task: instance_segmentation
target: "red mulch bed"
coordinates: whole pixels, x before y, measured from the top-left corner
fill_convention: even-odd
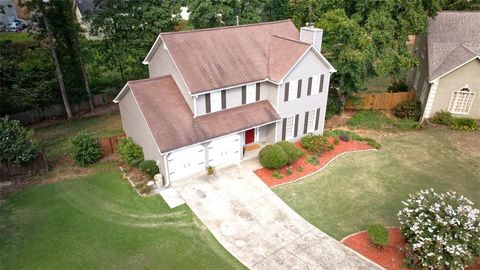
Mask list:
[[[343,153],[348,152],[362,150],[372,149],[372,147],[362,142],[352,141],[346,142],[340,141],[338,145],[334,145],[334,149],[330,151],[324,153],[318,158],[319,164],[315,166],[307,162],[306,159],[309,155],[307,151],[305,156],[301,158],[291,165],[293,172],[292,174],[287,176],[286,171],[288,166],[283,167],[279,170],[283,176],[281,179],[277,179],[272,176],[274,170],[263,168],[255,170],[255,174],[264,182],[270,187],[274,187],[278,185],[290,182],[293,182],[302,177],[308,175],[321,169],[326,166],[329,162],[337,156]],[[296,169],[300,166],[304,167],[301,173]],[[299,142],[295,143],[299,148],[303,150]],[[331,143],[333,142],[333,138],[328,138]]]
[[[342,240],[342,243],[383,267],[392,270],[402,270],[407,269],[403,262],[404,260],[402,249],[405,245],[405,241],[398,228],[389,228],[389,243],[387,247],[383,248],[377,248],[372,246],[368,238],[367,232],[362,232],[349,236]],[[468,270],[480,270],[480,258],[476,264],[466,269]]]

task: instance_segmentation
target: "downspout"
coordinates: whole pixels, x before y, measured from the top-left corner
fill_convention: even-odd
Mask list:
[[[167,156],[170,154],[166,154],[164,155],[163,156],[164,160],[163,160],[165,168],[165,174],[167,175],[164,175],[164,188],[166,188],[170,187],[169,171],[167,159]]]

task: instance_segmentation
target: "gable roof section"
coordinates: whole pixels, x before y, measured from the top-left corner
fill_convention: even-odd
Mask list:
[[[431,81],[440,77],[446,74],[464,64],[480,56],[480,12],[458,12],[446,11],[440,13],[434,18],[430,18],[429,22],[427,38],[428,46],[428,68],[429,78]]]
[[[301,41],[273,35],[269,41],[268,60],[268,70],[267,72],[268,76],[271,80],[279,82],[286,75],[305,52],[309,49],[311,45],[307,43],[301,42]]]
[[[164,153],[190,145],[202,142],[238,131],[276,121],[281,118],[267,100],[225,110],[194,118],[192,113],[182,95],[172,76],[169,75],[155,78],[128,82],[128,89],[132,92],[145,119],[161,152]]]

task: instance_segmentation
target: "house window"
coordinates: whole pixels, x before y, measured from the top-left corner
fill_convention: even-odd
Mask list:
[[[468,114],[473,103],[473,100],[475,96],[475,93],[473,92],[466,86],[458,91],[454,91],[449,105],[448,111],[453,113],[464,114]]]
[[[250,84],[246,86],[246,102],[247,104],[252,103],[256,101],[256,84]]]
[[[295,80],[290,83],[288,96],[289,98],[289,100],[293,100],[297,99],[297,93],[298,85],[298,81]]]
[[[318,93],[320,88],[320,75],[315,75],[314,77],[313,75],[312,81],[312,85],[313,93]]]
[[[211,108],[211,112],[221,111],[221,92],[219,91],[216,92],[214,92],[210,93]]]
[[[288,117],[286,121],[285,134],[285,139],[290,139],[294,138],[294,128],[295,116],[290,116],[292,117]]]
[[[307,132],[313,132],[315,127],[316,110],[313,110],[308,112],[307,127]]]

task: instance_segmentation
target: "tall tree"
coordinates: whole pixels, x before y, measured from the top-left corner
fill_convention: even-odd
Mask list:
[[[264,9],[264,1],[258,0],[189,0],[189,8],[191,12],[191,20],[195,27],[196,28],[207,28],[230,25],[236,25],[236,17],[238,16],[240,24],[256,23],[262,21],[262,13]]]
[[[148,51],[152,43],[160,32],[172,31],[179,21],[179,17],[171,15],[180,13],[180,7],[178,3],[174,1],[150,0],[137,1],[133,0],[99,0],[95,2],[96,13],[87,15],[87,20],[91,23],[91,27],[90,31],[93,36],[101,37],[99,43],[101,48],[100,50],[110,67],[119,71],[123,82],[130,79],[135,79],[147,76],[146,68],[141,63]]]
[[[480,0],[446,0],[443,7],[446,10],[480,10]]]
[[[264,22],[265,21],[271,21],[282,20],[290,18],[291,9],[290,7],[289,0],[267,0],[264,5],[263,7],[263,11],[262,13]]]

